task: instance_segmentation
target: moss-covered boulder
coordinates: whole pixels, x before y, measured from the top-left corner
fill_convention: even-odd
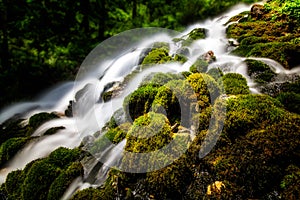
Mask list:
[[[160,64],[168,62],[172,60],[172,58],[173,57],[169,56],[168,49],[167,49],[163,47],[161,48],[156,48],[149,52],[147,56],[146,56],[142,62],[142,65],[153,64]]]
[[[223,76],[222,77],[219,81],[221,81],[224,88],[226,94],[230,94],[234,95],[241,94],[249,94],[250,92],[246,79],[240,74],[236,73],[228,73]]]
[[[0,166],[1,166],[11,159],[30,139],[29,137],[22,137],[20,138],[13,138],[9,139],[3,143],[1,144],[0,149]]]
[[[73,162],[70,166],[57,177],[50,186],[47,198],[49,200],[55,200],[59,199],[63,196],[65,192],[74,180],[78,177],[82,177],[84,174],[83,167],[81,163],[79,162]]]
[[[263,62],[249,59],[248,59],[245,61],[248,67],[248,73],[252,80],[253,80],[258,83],[262,84],[271,82],[274,78],[276,74],[271,70],[269,66],[264,63]]]
[[[289,69],[299,65],[300,63],[298,58],[300,54],[299,42],[295,42],[300,35],[299,30],[300,25],[297,21],[299,14],[294,10],[299,8],[294,1],[279,1],[275,0],[267,2],[264,6],[256,5],[252,7],[251,13],[248,18],[238,23],[231,24],[227,29],[227,37],[237,39],[240,44],[232,53],[242,56],[251,57],[249,56],[260,57],[268,57],[281,63],[285,68]]]
[[[168,119],[163,114],[153,113],[155,112],[150,112],[142,116],[141,116],[135,120],[131,128],[128,132],[126,136],[127,141],[125,147],[125,151],[130,153],[125,154],[122,161],[122,166],[123,164],[125,170],[130,172],[131,171],[145,172],[155,169],[157,162],[160,162],[157,159],[160,155],[156,155],[154,152],[162,148],[169,143],[172,139],[172,135],[171,126]],[[166,155],[161,155],[164,159]],[[153,160],[154,156],[157,158]]]
[[[7,194],[7,199],[47,199],[48,197],[51,199],[58,199],[55,197],[61,197],[61,196],[65,190],[71,183],[74,179],[83,174],[83,169],[80,163],[77,162],[80,158],[83,152],[78,149],[74,149],[72,150],[61,147],[54,151],[46,158],[36,160],[26,165],[25,170],[19,170],[11,172],[7,177],[6,182],[4,183]]]
[[[226,110],[226,119],[223,131],[225,133],[231,138],[235,138],[240,135],[244,135],[248,132],[255,128],[258,128],[265,125],[282,120],[285,112],[281,103],[277,100],[267,95],[256,95],[251,94],[247,95],[243,95],[233,96],[227,99],[226,104],[227,109]]]
[[[209,103],[213,103],[218,96],[219,96],[221,92],[220,87],[216,81],[212,77],[207,74],[201,73],[193,73],[195,74],[191,74],[187,79],[191,86],[194,90],[196,94],[200,107],[206,107]]]
[[[288,111],[295,113],[300,114],[300,93],[290,92],[282,92],[275,98],[277,99],[281,102]]]
[[[124,110],[126,113],[126,117],[129,121],[130,119],[133,121],[140,116],[146,113],[150,110],[152,103],[158,91],[159,86],[152,84],[147,84],[140,87],[128,96],[125,99],[123,105]]]
[[[192,108],[197,102],[196,96],[194,91],[190,84],[187,80],[172,80],[163,86],[159,88],[152,105],[153,111],[156,112],[161,113],[166,115],[172,124],[176,123],[176,122],[188,127],[189,121],[191,117],[189,117],[195,108]]]

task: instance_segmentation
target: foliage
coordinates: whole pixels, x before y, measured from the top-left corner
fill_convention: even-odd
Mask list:
[[[224,75],[221,80],[225,90],[226,94],[230,94],[234,95],[241,94],[249,94],[250,92],[246,79],[240,74],[236,73],[228,73]]]

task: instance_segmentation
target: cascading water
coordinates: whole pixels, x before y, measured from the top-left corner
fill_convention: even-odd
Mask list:
[[[41,112],[56,112],[62,115],[67,108],[70,101],[74,101],[73,110],[73,117],[64,117],[49,121],[40,126],[32,135],[40,137],[31,141],[8,162],[5,168],[1,170],[1,177],[0,182],[4,182],[8,173],[17,169],[23,169],[27,163],[35,159],[44,157],[57,148],[61,146],[72,148],[79,146],[82,140],[90,137],[94,140],[93,136],[97,131],[101,130],[115,112],[121,108],[124,98],[137,88],[146,76],[154,72],[171,72],[176,73],[189,70],[189,68],[199,56],[209,51],[213,51],[217,60],[208,66],[208,70],[212,68],[220,68],[224,73],[233,72],[242,74],[247,80],[251,90],[254,94],[260,92],[247,73],[247,67],[244,62],[246,58],[230,55],[228,40],[225,33],[226,28],[224,25],[230,17],[249,9],[248,5],[238,5],[221,17],[188,27],[183,33],[161,34],[156,33],[145,36],[141,34],[143,39],[139,40],[137,44],[130,44],[134,41],[130,41],[125,45],[121,45],[120,49],[114,50],[111,55],[107,56],[105,48],[94,50],[87,58],[84,62],[81,68],[77,79],[75,83],[68,82],[61,85],[48,92],[36,101],[18,104],[3,110],[0,116],[0,124],[14,116],[26,119],[35,114]],[[144,50],[151,47],[154,42],[166,42],[170,44],[170,55],[174,54],[181,46],[172,41],[173,37],[179,38],[184,37],[195,28],[204,28],[208,30],[206,39],[197,40],[188,47],[191,53],[187,60],[184,64],[174,63],[159,65],[143,69],[139,66],[139,62]],[[101,185],[105,180],[107,172],[110,167],[118,166],[122,157],[122,152],[126,144],[126,140],[124,140],[116,145],[110,145],[98,158],[103,164],[99,165],[97,160],[91,163],[91,161],[82,162],[86,170],[85,174],[85,179],[76,179],[65,194],[63,199],[68,199],[72,193],[83,185],[88,180],[91,173],[95,175],[91,184]],[[264,58],[250,58],[265,62],[277,74],[283,74],[287,75],[300,73],[300,66],[290,70],[284,69],[280,64],[272,60]],[[121,88],[120,94],[105,103],[102,99],[101,94],[108,90],[115,90],[114,86]],[[65,127],[52,135],[43,135],[46,131],[54,127]],[[135,74],[128,81],[124,78],[131,74]],[[105,56],[101,57],[102,52]]]

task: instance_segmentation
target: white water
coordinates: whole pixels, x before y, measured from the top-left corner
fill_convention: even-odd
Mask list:
[[[191,26],[176,37],[183,37],[195,28],[206,28],[208,31],[208,37],[203,40],[199,40],[195,42],[189,47],[191,55],[188,61],[182,65],[175,63],[155,66],[141,71],[137,74],[128,82],[120,95],[107,102],[100,101],[100,95],[107,84],[114,82],[122,82],[126,76],[135,70],[138,70],[138,65],[139,56],[144,48],[149,46],[157,41],[171,43],[170,55],[181,47],[176,44],[172,43],[172,37],[165,34],[156,35],[149,38],[145,38],[136,46],[131,46],[127,50],[121,49],[119,54],[114,58],[109,58],[100,62],[85,62],[88,67],[83,66],[81,71],[85,73],[80,74],[75,82],[64,83],[57,87],[47,92],[35,101],[31,102],[17,104],[1,111],[0,120],[0,124],[13,116],[20,113],[22,117],[28,120],[30,116],[40,112],[52,112],[63,113],[70,101],[75,99],[75,94],[89,83],[89,86],[73,108],[74,114],[74,118],[62,118],[49,121],[40,126],[33,134],[33,136],[41,136],[28,144],[7,164],[6,168],[1,170],[0,175],[0,183],[4,182],[7,174],[13,170],[19,169],[23,169],[25,165],[35,159],[44,157],[57,148],[61,146],[72,148],[78,146],[84,137],[92,135],[103,127],[113,114],[117,110],[122,107],[123,99],[138,87],[144,77],[153,72],[175,72],[187,71],[199,55],[211,50],[213,51],[218,61],[211,64],[208,69],[220,67],[224,73],[234,72],[242,74],[246,78],[250,88],[253,93],[259,93],[254,82],[250,78],[247,73],[247,67],[244,63],[245,58],[229,55],[228,48],[228,40],[225,34],[225,23],[231,17],[243,11],[250,9],[250,6],[238,5],[221,17]],[[113,166],[117,167],[119,162],[122,157],[122,151],[127,141],[124,140],[112,148],[102,155],[101,160],[105,163],[100,169],[97,177],[95,183],[99,185],[104,182],[108,169]],[[278,63],[272,60],[264,58],[250,58],[265,62],[276,74],[289,74],[300,73],[300,66],[291,70],[286,70]],[[79,188],[86,187],[85,179],[77,178],[65,194],[63,199],[68,199],[73,192]],[[61,125],[66,129],[59,130],[56,134],[48,136],[43,136],[46,131],[53,127],[60,127]]]

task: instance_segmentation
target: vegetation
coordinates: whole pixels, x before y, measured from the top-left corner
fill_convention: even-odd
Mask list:
[[[234,73],[227,73],[219,80],[222,81],[223,87],[224,85],[225,93],[228,94],[236,95],[239,94],[249,94],[250,92],[246,79],[240,74]]]
[[[229,26],[227,31],[228,36],[237,39],[241,44],[232,52],[235,54],[248,57],[252,56],[257,57],[267,57],[275,60],[279,62],[288,69],[290,69],[300,64],[297,58],[300,54],[299,47],[300,43],[298,42],[299,38],[299,16],[300,18],[299,9],[299,1],[289,0],[284,1],[278,0],[271,0],[263,6],[257,5],[253,8],[248,16],[243,18],[243,20],[239,19],[239,23],[235,23]]]
[[[298,199],[300,192],[300,107],[300,79],[298,75],[293,75],[293,80],[280,83],[270,83],[279,76],[267,65],[254,59],[246,59],[249,75],[258,85],[263,85],[262,94],[251,94],[245,77],[236,73],[222,73],[221,68],[213,68],[207,71],[208,62],[199,57],[188,72],[183,72],[179,74],[161,73],[150,74],[138,88],[125,98],[122,109],[116,111],[104,128],[93,135],[94,142],[72,149],[60,147],[52,152],[46,157],[29,162],[24,169],[11,172],[0,187],[0,197],[4,199],[59,199],[76,178],[84,176],[84,168],[81,163],[104,151],[111,143],[115,145],[126,139],[125,150],[122,160],[123,171],[113,168],[109,169],[105,182],[97,188],[89,188],[76,192],[71,198],[72,200],[87,199]],[[18,71],[22,63],[32,64],[41,62],[55,69],[61,65],[60,60],[50,64],[50,55],[55,55],[62,46],[57,46],[56,50],[51,49],[59,42],[71,51],[62,51],[62,55],[79,55],[84,49],[73,50],[75,42],[93,39],[87,46],[102,38],[128,27],[164,24],[171,26],[179,26],[179,18],[183,21],[194,16],[200,17],[215,10],[219,11],[237,1],[221,2],[217,4],[213,1],[175,1],[167,3],[163,1],[146,2],[142,1],[132,1],[126,3],[121,1],[83,1],[75,3],[71,1],[42,1],[41,5],[34,1],[21,1],[19,10],[14,1],[1,3],[9,10],[23,13],[22,19],[13,14],[2,26],[9,26],[7,30],[15,30],[11,23],[18,22],[25,39],[21,39],[12,31],[6,33],[3,29],[1,34],[8,34],[10,51],[18,44],[22,49],[15,54],[13,50],[8,60],[14,72],[4,68],[2,77]],[[240,42],[234,53],[246,56],[264,56],[275,59],[280,62],[287,68],[292,68],[299,64],[298,58],[299,18],[299,0],[273,0],[263,5],[256,5],[245,18],[244,13],[231,19],[240,22],[229,25],[226,33]],[[53,113],[38,113],[26,121],[16,117],[8,120],[0,125],[0,163],[3,167],[25,144],[39,137],[32,137],[32,133],[46,121],[60,117]],[[185,49],[175,54],[174,58],[168,54],[166,43],[155,43],[143,59],[143,64],[161,64],[172,60],[183,61],[175,55],[188,56],[189,51]],[[198,29],[193,31],[186,37],[195,40],[205,37],[205,29]],[[198,154],[206,150],[207,145],[214,145],[206,156],[200,158]],[[29,28],[36,31],[37,27],[49,28],[47,32],[42,29],[37,33],[24,31]],[[64,127],[53,127],[44,134],[51,134]],[[76,100],[83,97],[86,87],[76,94]],[[53,28],[41,22],[53,19]],[[100,7],[104,12],[101,19],[95,10]],[[48,38],[50,33],[54,34],[56,29],[61,31],[59,35]],[[43,10],[48,14],[44,19],[38,18]],[[63,26],[57,21],[65,19],[68,25]],[[181,9],[174,15],[170,15],[179,5]],[[266,91],[271,87],[275,88],[270,96]],[[66,42],[68,34],[74,41]],[[140,173],[128,173],[133,168]],[[90,146],[89,154],[83,150]],[[23,58],[26,52],[32,56]],[[27,9],[36,7],[36,12]],[[80,29],[82,34],[73,34]],[[12,58],[21,56],[19,61]],[[155,166],[164,166],[155,170]],[[37,39],[28,40],[38,35]],[[80,39],[83,33],[88,34]],[[1,68],[5,62],[1,60]],[[41,61],[35,60],[38,56]],[[29,48],[23,49],[24,45]]]

